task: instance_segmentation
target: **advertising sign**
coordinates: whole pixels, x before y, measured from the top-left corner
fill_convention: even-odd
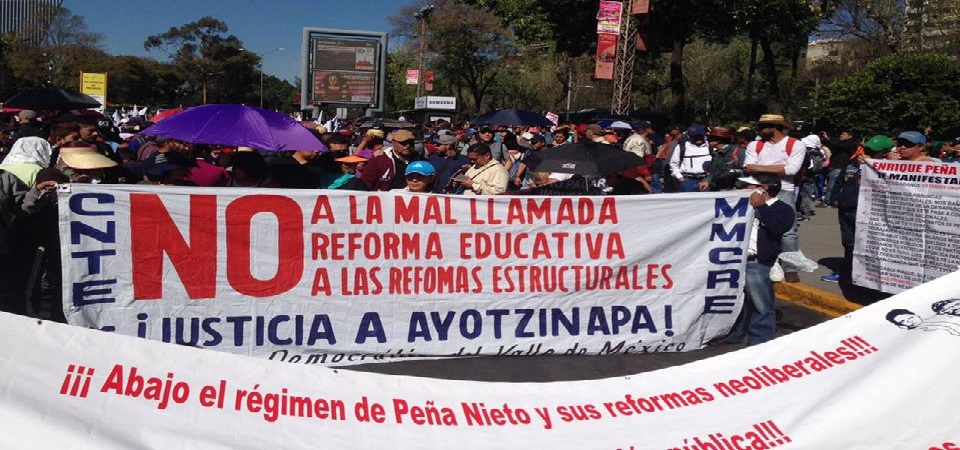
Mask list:
[[[383,100],[386,33],[380,33],[311,28],[304,28],[304,46],[303,79],[311,81],[303,84],[301,96],[305,103],[313,104],[354,105],[382,109]]]

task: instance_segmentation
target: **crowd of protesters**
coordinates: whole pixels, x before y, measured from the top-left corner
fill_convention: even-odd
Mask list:
[[[754,189],[750,202],[757,210],[761,239],[753,240],[748,278],[766,280],[748,287],[747,294],[756,306],[739,321],[728,341],[746,336],[751,344],[771,338],[773,290],[769,280],[770,267],[780,252],[798,250],[797,224],[815,215],[818,208],[838,207],[846,259],[845,268],[823,279],[827,281],[849,280],[860,166],[869,158],[956,161],[960,155],[960,136],[935,136],[930,130],[894,132],[861,139],[843,131],[837,134],[802,132],[780,115],[765,114],[751,127],[736,128],[698,120],[689,125],[673,125],[658,133],[649,122],[635,121],[614,128],[591,124],[561,124],[550,128],[477,125],[439,121],[387,129],[377,122],[330,122],[330,127],[305,122],[329,151],[277,151],[195,144],[150,135],[149,123],[141,130],[100,129],[97,125],[52,117],[39,123],[36,112],[27,110],[0,116],[0,254],[0,309],[26,315],[48,308],[55,319],[64,320],[59,305],[60,262],[55,189],[61,183],[142,184],[213,187],[328,189],[476,195],[624,195],[714,191],[742,188]],[[538,163],[550,150],[577,143],[612,146],[637,155],[640,164],[605,174],[586,175],[538,170]],[[786,281],[798,281],[795,270],[784,266]]]

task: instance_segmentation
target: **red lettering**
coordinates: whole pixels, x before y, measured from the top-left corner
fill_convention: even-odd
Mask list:
[[[303,214],[298,204],[288,197],[275,195],[251,195],[236,199],[226,209],[227,237],[227,278],[233,288],[241,294],[256,297],[267,297],[281,294],[295,287],[301,279],[304,265]],[[278,219],[278,265],[276,274],[271,279],[261,280],[254,277],[250,269],[252,248],[251,241],[251,218],[258,213],[271,213]]]
[[[189,245],[178,229],[175,222],[157,194],[139,194],[130,194],[132,278],[135,300],[161,299],[163,292],[164,254],[166,254],[177,273],[190,299],[203,299],[214,298],[216,294],[217,257],[217,228],[216,195],[190,195],[189,229],[190,241]]]

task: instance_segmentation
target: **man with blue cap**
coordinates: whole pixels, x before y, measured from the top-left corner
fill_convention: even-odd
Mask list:
[[[433,184],[436,178],[436,170],[433,165],[425,161],[414,161],[409,164],[405,170],[404,176],[407,187],[399,189],[394,189],[391,191],[421,193],[428,193],[433,191]]]
[[[927,140],[925,135],[917,131],[905,131],[898,135],[896,141],[896,147],[888,153],[887,159],[897,160],[918,161],[937,161],[937,159],[930,157],[927,153],[926,146]]]

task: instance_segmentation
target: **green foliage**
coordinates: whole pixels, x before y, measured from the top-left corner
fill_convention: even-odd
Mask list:
[[[161,50],[169,56],[176,73],[186,82],[177,89],[179,103],[187,104],[206,103],[238,103],[259,104],[260,83],[260,69],[261,57],[252,52],[244,50],[241,41],[234,35],[225,35],[230,28],[221,21],[209,16],[178,27],[172,27],[164,33],[147,37],[143,44],[146,50]]]
[[[960,120],[960,64],[944,55],[930,54],[918,54],[914,55],[894,54],[879,59],[868,65],[863,71],[819,88],[815,91],[816,111],[821,120],[826,121],[839,130],[848,130],[863,135],[894,130],[921,129],[929,125],[937,129],[956,125]]]

